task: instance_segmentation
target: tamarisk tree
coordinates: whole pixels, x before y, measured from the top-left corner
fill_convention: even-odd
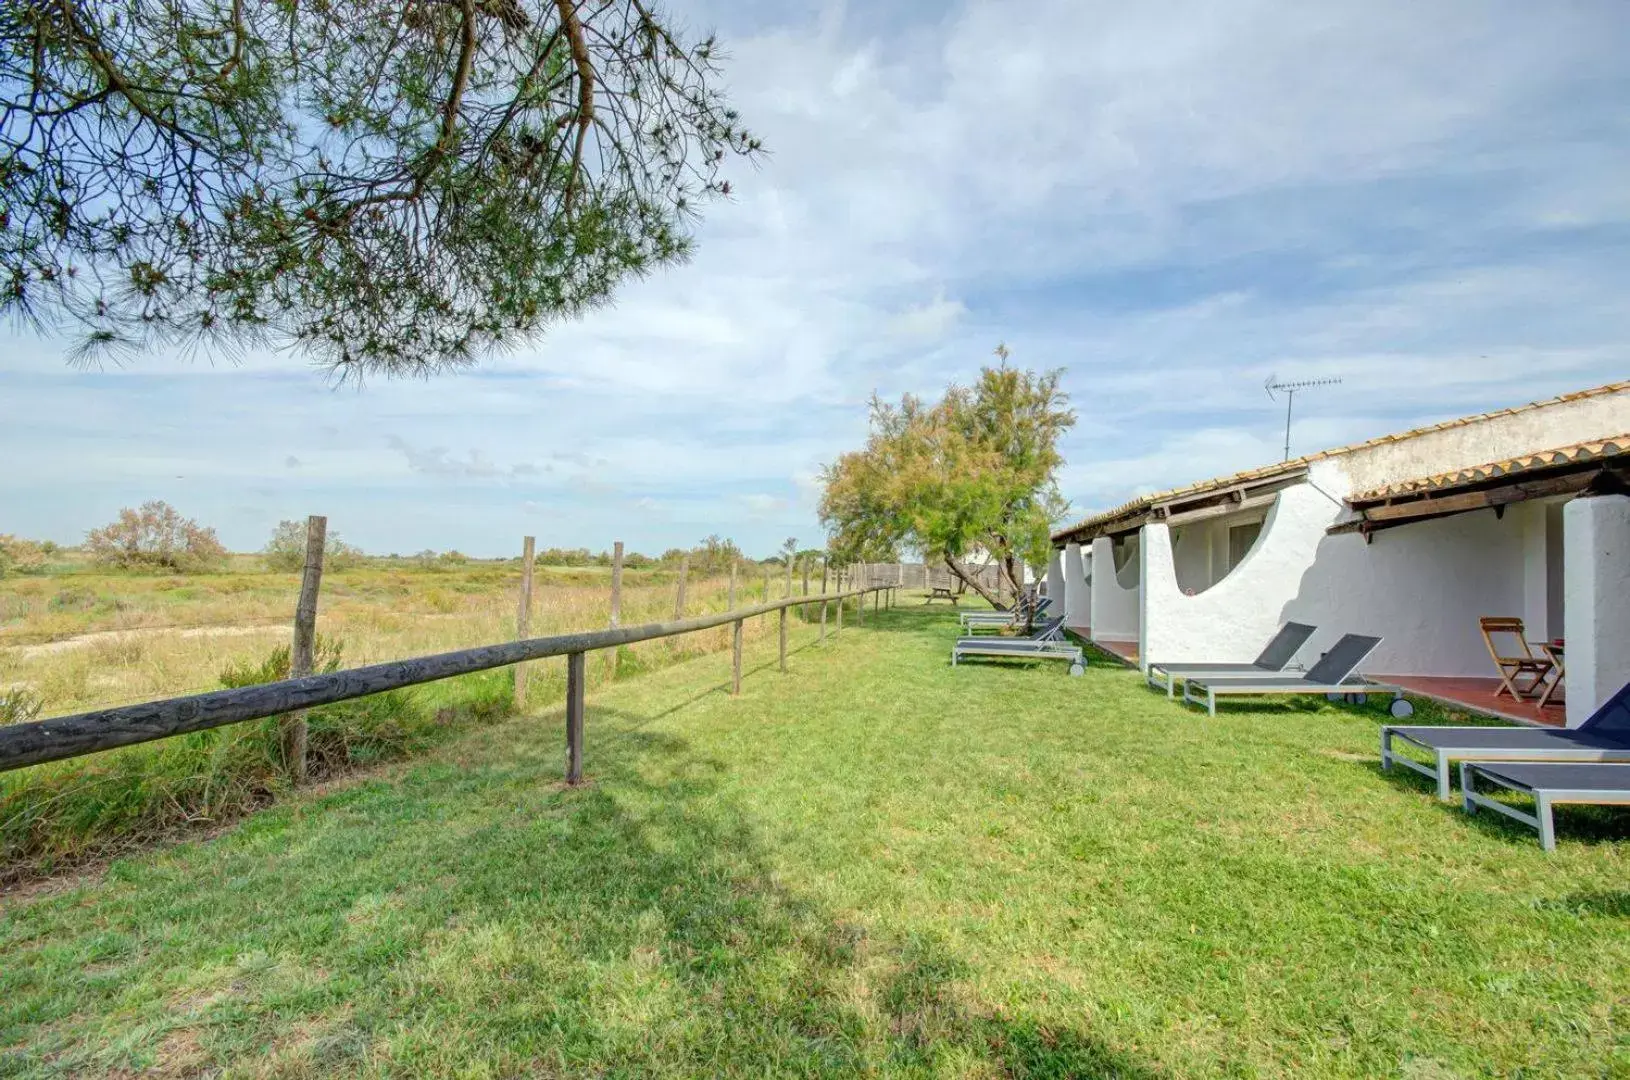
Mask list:
[[[293,345],[343,375],[421,375],[472,362],[485,351],[609,300],[617,283],[687,255],[695,212],[731,189],[721,172],[727,161],[761,149],[720,95],[715,41],[684,38],[642,0],[9,0],[0,7],[0,307],[41,329],[74,332],[82,358],[162,344]]]
[[[1038,373],[1007,367],[1002,349],[1003,365],[985,368],[971,387],[950,386],[942,400],[932,406],[909,394],[894,405],[874,397],[871,403],[871,433],[864,449],[846,454],[823,470],[822,523],[828,528],[834,560],[893,559],[905,548],[944,564],[950,572],[995,605],[1001,606],[1001,595],[986,588],[964,563],[969,554],[983,550],[995,559],[1001,581],[1016,595],[1022,584],[1022,567],[1046,562],[1050,524],[1067,510],[1056,483],[1056,471],[1063,461],[1056,444],[1076,419],[1059,384],[1061,371]]]

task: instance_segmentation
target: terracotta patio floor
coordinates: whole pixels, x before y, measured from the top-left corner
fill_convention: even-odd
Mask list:
[[[1393,683],[1412,693],[1450,705],[1460,706],[1476,712],[1526,724],[1559,727],[1565,724],[1565,686],[1542,710],[1534,700],[1515,701],[1507,694],[1494,695],[1501,685],[1497,678],[1415,676],[1411,675],[1374,675],[1375,681]]]
[[[1138,642],[1134,640],[1115,640],[1111,639],[1093,640],[1089,627],[1069,627],[1070,631],[1086,641],[1090,642],[1099,649],[1109,653],[1129,665],[1136,666],[1138,659]]]

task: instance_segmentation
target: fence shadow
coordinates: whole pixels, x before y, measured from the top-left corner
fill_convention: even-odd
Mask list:
[[[679,1036],[707,1055],[708,1073],[757,1072],[771,1059],[785,1072],[859,1073],[882,1068],[937,1071],[950,1062],[983,1061],[1000,1075],[1153,1077],[1155,1073],[1086,1032],[1012,1019],[965,997],[970,968],[933,936],[913,935],[896,942],[875,935],[863,921],[840,918],[780,883],[753,820],[729,790],[724,763],[695,753],[686,739],[646,729],[659,715],[598,708],[595,717],[620,733],[591,786],[558,793],[566,816],[552,842],[520,845],[502,870],[479,853],[448,844],[438,854],[466,897],[497,899],[516,872],[539,885],[525,897],[504,896],[504,911],[482,900],[460,920],[477,935],[482,918],[509,925],[515,905],[523,907],[526,932],[571,947],[573,962],[544,971],[519,970],[483,989],[499,1014],[535,998],[529,977],[547,978],[574,993],[598,979],[597,968],[634,963],[648,979],[669,988],[663,1009],[685,1018]],[[565,1040],[586,1050],[583,1064],[616,1072],[672,1069],[670,1037],[629,1039],[628,1017],[615,1008],[573,1010]],[[871,987],[857,996],[857,979]]]
[[[315,1074],[361,1068],[366,1062],[436,1060],[440,1071],[484,1068],[499,1060],[512,1075],[735,1075],[876,1073],[1151,1078],[1158,1073],[1083,1028],[1037,1023],[1011,1002],[990,1006],[970,996],[968,964],[933,935],[878,932],[863,911],[840,917],[785,885],[751,815],[732,791],[723,762],[697,753],[686,739],[646,729],[662,713],[598,711],[623,733],[601,752],[594,782],[574,789],[559,785],[557,754],[488,736],[448,762],[316,801],[277,834],[247,829],[198,846],[190,863],[158,862],[112,888],[74,898],[72,925],[126,933],[190,873],[197,887],[165,901],[167,917],[189,927],[187,938],[131,959],[120,980],[161,985],[199,981],[188,974],[232,956],[291,956],[341,990],[289,1012],[286,983],[228,972],[230,992],[199,991],[185,1022],[211,1034],[197,1049],[199,1071],[242,1065],[309,1029],[328,1033],[301,1060]],[[148,1068],[174,1042],[177,1025],[162,1002],[88,1021],[61,1061]],[[25,970],[45,954],[29,953],[11,978],[19,991],[47,975]],[[86,1018],[121,1000],[81,1001]],[[13,1029],[24,1044],[44,1030]]]

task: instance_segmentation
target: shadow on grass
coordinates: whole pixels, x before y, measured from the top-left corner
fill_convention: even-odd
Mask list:
[[[750,820],[721,784],[725,765],[690,753],[685,740],[640,730],[647,717],[600,709],[625,735],[617,757],[592,789],[564,793],[572,812],[566,841],[541,853],[532,874],[553,884],[538,897],[551,925],[575,928],[581,959],[593,965],[641,955],[659,980],[680,993],[674,1005],[711,1073],[756,1073],[773,1059],[783,1072],[843,1075],[878,1068],[967,1070],[975,1062],[1012,1076],[1063,1077],[1091,1076],[1150,1077],[1156,1074],[1083,1032],[1006,1018],[967,999],[961,988],[974,973],[931,935],[913,935],[892,943],[860,921],[839,919],[778,883]],[[583,1061],[601,1067],[661,1070],[678,1063],[645,1056],[644,1043],[624,1045],[618,1023],[606,1026],[589,1017],[583,1033],[588,1044],[618,1051]],[[688,1054],[684,1069],[705,1065]]]
[[[1630,919],[1630,891],[1618,890],[1614,891],[1594,891],[1573,893],[1561,899],[1558,904],[1568,910],[1578,913],[1621,919]]]
[[[1536,830],[1493,811],[1465,812],[1460,794],[1458,764],[1452,768],[1452,802],[1437,799],[1436,781],[1405,766],[1395,765],[1391,770],[1381,770],[1378,755],[1374,760],[1352,762],[1353,766],[1381,780],[1395,791],[1407,796],[1424,798],[1446,815],[1445,828],[1463,824],[1487,836],[1509,841],[1535,843]],[[1552,810],[1560,844],[1569,839],[1590,843],[1609,843],[1630,839],[1630,813],[1622,808],[1558,803]],[[1533,801],[1517,793],[1491,791],[1486,793],[1526,812],[1533,812]],[[1417,760],[1430,768],[1431,762]]]
[[[145,869],[108,894],[93,889],[33,930],[44,936],[138,932],[143,911],[158,907],[187,934],[164,950],[138,952],[121,974],[122,985],[173,986],[219,957],[270,956],[322,976],[304,997],[229,971],[231,993],[194,992],[184,1008],[158,997],[145,1011],[121,1007],[122,988],[55,999],[70,971],[50,971],[43,952],[23,955],[11,977],[15,1047],[46,1052],[70,1071],[161,1069],[171,1048],[186,1044],[194,1068],[291,1066],[265,1057],[269,1045],[317,1074],[367,1067],[412,1074],[715,1076],[908,1074],[1151,1078],[1160,1074],[1084,1029],[1040,1023],[1017,1009],[984,1003],[968,989],[975,973],[935,936],[879,926],[862,911],[839,916],[781,884],[751,816],[731,792],[725,763],[697,754],[685,739],[644,729],[661,715],[600,708],[594,714],[620,735],[601,746],[592,783],[568,790],[556,782],[555,754],[489,738],[474,741],[455,763],[437,763],[402,778],[313,802],[275,828],[229,834],[198,847],[192,860]]]

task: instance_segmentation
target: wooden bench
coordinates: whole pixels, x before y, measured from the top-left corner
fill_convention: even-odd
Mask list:
[[[954,606],[958,605],[959,597],[949,586],[932,586],[930,592],[924,599],[924,605],[936,600],[944,599]]]

